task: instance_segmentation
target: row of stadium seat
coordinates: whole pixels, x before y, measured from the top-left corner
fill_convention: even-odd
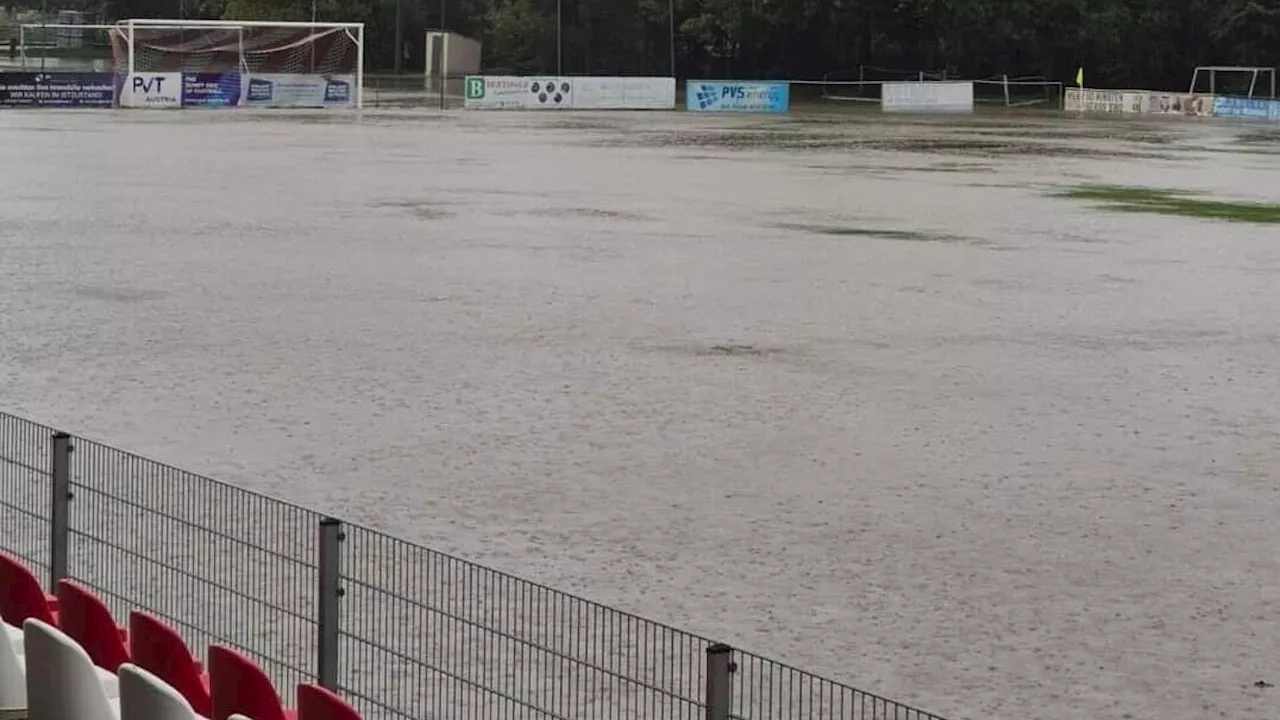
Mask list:
[[[297,707],[285,707],[271,680],[256,663],[233,649],[217,645],[209,647],[207,673],[176,631],[154,616],[136,611],[130,613],[128,629],[119,627],[103,602],[86,588],[70,580],[58,581],[55,595],[47,595],[29,570],[14,558],[0,552],[0,709],[26,708],[28,720],[334,720],[362,720],[359,714],[337,695],[317,685],[301,684],[296,689]]]

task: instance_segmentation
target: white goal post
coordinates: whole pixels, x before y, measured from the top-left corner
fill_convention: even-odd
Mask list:
[[[1009,108],[1023,108],[1039,106],[1053,107],[1060,103],[1064,86],[1062,82],[1050,81],[1038,76],[1012,77],[1006,75],[975,80],[967,80],[957,77],[945,81],[921,73],[908,76],[902,80],[832,80],[830,72],[823,80],[816,83],[801,81],[789,81],[794,85],[821,84],[820,99],[851,102],[882,103],[885,86],[899,86],[909,83],[925,87],[950,83],[972,83],[974,92],[973,99],[974,104],[1002,106]]]
[[[239,89],[232,87],[223,94],[236,96],[235,102],[209,104],[244,104],[276,107],[363,106],[364,74],[364,23],[251,21],[239,20],[126,19],[118,22],[111,33],[117,72],[127,78],[121,92],[123,106],[187,107],[185,97],[175,104],[172,91],[156,96],[147,82],[168,80],[170,84],[182,83],[182,92],[202,86],[202,79],[229,77],[242,83]]]
[[[110,51],[108,35],[116,26],[103,24],[31,23],[19,24],[18,48],[20,55],[20,66],[25,70],[37,65],[37,56],[39,68],[43,71],[49,55],[47,51],[83,50],[101,47],[103,61],[110,60]],[[35,51],[36,57],[31,54]]]
[[[1209,95],[1219,95],[1218,77],[1219,73],[1240,78],[1241,82],[1232,84],[1236,87],[1242,86],[1244,80],[1248,81],[1247,90],[1238,93],[1228,90],[1227,95],[1238,95],[1250,98],[1261,97],[1275,99],[1277,90],[1276,67],[1231,66],[1198,66],[1194,70],[1188,94],[1197,94],[1202,76],[1207,77],[1208,83],[1207,91]],[[1260,79],[1267,83],[1267,91],[1258,86]],[[1266,96],[1260,94],[1268,91]]]

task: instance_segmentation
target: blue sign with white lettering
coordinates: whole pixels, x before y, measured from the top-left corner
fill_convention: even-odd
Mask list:
[[[20,72],[0,72],[0,107],[14,107],[109,108],[115,106],[116,92],[116,76],[110,73],[55,72],[42,73]]]
[[[1267,119],[1276,116],[1280,104],[1273,100],[1252,98],[1238,97],[1216,96],[1213,103],[1213,116],[1218,117],[1225,117]]]
[[[786,113],[789,108],[789,84],[785,82],[750,82],[689,80],[686,85],[686,110],[693,112],[737,112]]]
[[[234,107],[240,104],[241,86],[241,75],[237,73],[182,73],[182,98],[181,102],[183,107]]]

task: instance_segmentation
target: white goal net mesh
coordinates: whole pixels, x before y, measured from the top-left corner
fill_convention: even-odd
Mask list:
[[[1022,76],[1018,77],[1001,76],[974,80],[975,103],[1009,107],[1060,107],[1062,99],[1064,83],[1049,80],[1041,76]]]
[[[162,72],[274,74],[352,75],[358,71],[360,41],[348,27],[250,27],[228,26],[208,27],[196,26],[130,27],[122,25],[112,33],[112,46],[117,72]]]
[[[1014,108],[1029,107],[1058,107],[1061,102],[1063,84],[1036,76],[988,78],[970,81],[955,77],[945,79],[941,73],[914,72],[903,73],[901,79],[846,80],[831,72],[819,83],[821,99],[847,102],[882,103],[885,85],[905,83],[919,83],[923,85],[945,82],[969,82],[973,84],[974,104]],[[864,76],[872,73],[863,70],[860,74]]]

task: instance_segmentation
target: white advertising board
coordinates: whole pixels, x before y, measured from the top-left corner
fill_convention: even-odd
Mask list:
[[[247,77],[243,105],[254,107],[270,107],[321,108],[354,107],[356,80],[353,75],[269,74],[254,74]]]
[[[174,73],[132,73],[126,76],[120,95],[120,105],[124,107],[137,108],[179,108],[182,104],[182,72]]]
[[[1117,114],[1132,111],[1134,99],[1131,93],[1118,90],[1098,90],[1074,88],[1067,88],[1064,100],[1064,111],[1075,112]]]
[[[924,81],[926,82],[903,82],[885,83],[882,87],[881,105],[884,112],[969,113],[973,111],[974,101],[973,82],[964,82]]]
[[[1121,94],[1123,103],[1120,111],[1126,114],[1143,113],[1146,106],[1146,93],[1134,91],[1125,91]],[[1116,112],[1115,108],[1111,108],[1109,112]]]
[[[464,107],[478,109],[513,109],[558,110],[568,109],[572,107],[577,78],[549,76],[524,77],[510,76],[467,76],[464,81]]]
[[[1159,115],[1175,115],[1207,117],[1213,115],[1214,98],[1210,95],[1139,91],[1126,94],[1126,99],[1132,102],[1132,105],[1126,105],[1126,109],[1133,107],[1132,112]]]
[[[594,109],[671,110],[675,109],[676,85],[674,78],[662,77],[573,77],[551,76],[467,76],[464,81],[464,107],[472,109],[514,109],[537,110]]]
[[[1196,116],[1205,117],[1213,115],[1214,97],[1209,95],[1170,93],[1163,93],[1140,90],[1102,90],[1067,88],[1065,96],[1064,109],[1069,112],[1109,114],[1142,114]]]
[[[674,110],[676,101],[676,82],[674,78],[654,77],[584,77],[575,79],[574,94],[571,105],[576,109]]]

